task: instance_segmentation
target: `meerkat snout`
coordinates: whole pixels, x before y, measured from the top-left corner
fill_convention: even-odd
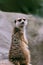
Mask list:
[[[24,24],[24,22],[21,23]]]

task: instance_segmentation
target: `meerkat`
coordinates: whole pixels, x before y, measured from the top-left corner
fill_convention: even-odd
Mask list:
[[[23,18],[19,18],[14,21],[15,26],[13,30],[12,36],[12,40],[10,49],[9,54],[9,61],[10,61],[15,65],[31,65],[30,62],[30,52],[28,48],[28,41],[26,35],[27,35],[26,32],[27,20],[28,19]]]

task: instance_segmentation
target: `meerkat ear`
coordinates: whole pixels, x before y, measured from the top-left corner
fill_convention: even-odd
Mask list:
[[[16,23],[16,20],[13,22]]]

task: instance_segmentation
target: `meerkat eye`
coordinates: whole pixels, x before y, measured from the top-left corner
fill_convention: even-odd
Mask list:
[[[17,20],[20,22],[21,22],[22,19]]]
[[[27,19],[22,19],[25,21]]]
[[[16,23],[16,19],[14,22]]]

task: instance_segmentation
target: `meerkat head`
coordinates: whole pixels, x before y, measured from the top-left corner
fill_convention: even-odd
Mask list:
[[[27,19],[25,18],[18,18],[13,22],[15,23],[15,27],[21,29],[22,29],[27,26]]]

